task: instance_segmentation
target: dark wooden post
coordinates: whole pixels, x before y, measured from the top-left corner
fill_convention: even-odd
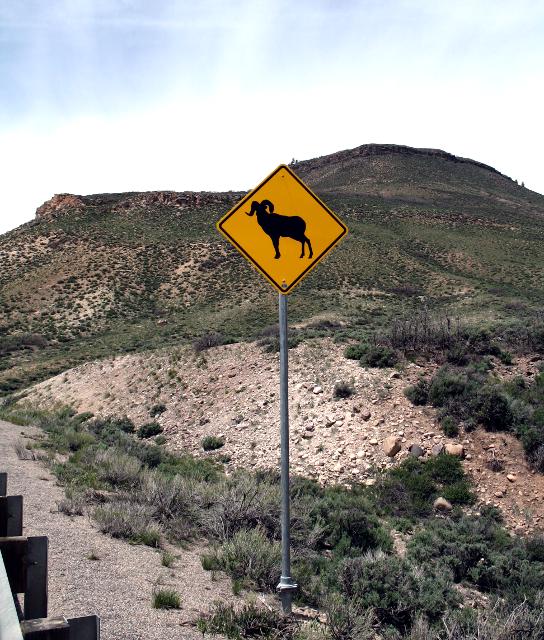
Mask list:
[[[38,537],[29,537],[28,540],[26,561],[27,563],[27,575],[25,596],[24,603],[24,619],[43,618],[47,617],[48,601],[48,575],[47,571],[48,551],[48,539],[45,535]]]
[[[0,537],[22,536],[23,512],[23,500],[22,496],[0,496]]]
[[[70,626],[70,640],[100,640],[100,617],[94,615],[68,619]]]
[[[5,472],[0,472],[0,496],[6,496],[7,494],[7,473]]]
[[[25,593],[23,619],[47,618],[47,567],[48,541],[47,537],[5,537],[0,539],[0,549],[4,562],[11,589],[14,594]]]

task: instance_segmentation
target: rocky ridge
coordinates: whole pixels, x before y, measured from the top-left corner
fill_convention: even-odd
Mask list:
[[[438,158],[456,163],[467,163],[490,171],[499,175],[503,175],[493,167],[477,161],[452,154],[439,149],[423,148],[416,148],[404,145],[386,144],[365,144],[355,148],[334,153],[308,160],[300,161],[296,161],[292,166],[297,171],[305,172],[314,168],[326,165],[341,163],[350,160],[361,158],[390,155],[430,157]]]
[[[243,196],[245,192],[200,192],[151,191],[147,192],[133,192],[110,194],[101,194],[84,196],[65,193],[57,194],[36,209],[36,220],[52,220],[68,212],[81,211],[95,207],[108,207],[113,212],[130,212],[131,210],[142,209],[152,210],[157,207],[167,207],[171,209],[181,211],[187,209],[204,208],[216,205],[226,207],[231,206]]]

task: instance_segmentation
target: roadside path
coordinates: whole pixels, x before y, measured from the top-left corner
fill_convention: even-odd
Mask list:
[[[8,472],[8,494],[13,495],[23,494],[23,535],[47,535],[49,539],[49,616],[64,615],[68,617],[96,614],[101,618],[102,640],[202,640],[202,635],[195,629],[184,625],[197,618],[199,612],[206,611],[214,600],[233,600],[230,581],[222,578],[212,582],[211,573],[202,570],[197,547],[189,550],[171,549],[178,557],[172,568],[161,567],[161,554],[148,547],[130,544],[104,535],[95,529],[87,516],[69,517],[58,511],[57,504],[64,496],[63,488],[56,484],[56,479],[40,461],[19,461],[14,448],[16,443],[39,434],[39,429],[17,426],[0,420],[0,471]],[[182,610],[154,610],[151,604],[153,588],[157,585],[175,589],[181,596]],[[100,560],[89,560],[90,553],[96,554]]]

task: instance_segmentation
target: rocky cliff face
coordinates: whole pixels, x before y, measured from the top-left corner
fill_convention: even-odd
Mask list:
[[[243,196],[244,192],[228,192],[224,193],[206,192],[152,191],[148,192],[132,192],[116,194],[103,194],[84,196],[69,194],[57,194],[36,209],[36,220],[51,220],[57,218],[65,213],[97,207],[106,207],[113,211],[117,211],[131,214],[131,210],[142,209],[152,210],[155,208],[166,207],[179,210],[192,209],[214,205],[225,207],[231,206]]]
[[[36,211],[36,219],[53,219],[67,210],[75,210],[84,208],[85,204],[82,197],[80,196],[69,194],[55,194],[52,198],[41,205]]]

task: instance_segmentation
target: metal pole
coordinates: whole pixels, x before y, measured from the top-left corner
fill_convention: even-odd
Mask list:
[[[298,587],[291,577],[290,554],[290,509],[289,486],[289,426],[288,403],[288,333],[287,310],[287,296],[279,293],[279,325],[280,347],[280,418],[281,440],[281,503],[282,564],[280,581],[277,588],[279,592],[284,614],[291,615],[291,604],[293,591]]]

